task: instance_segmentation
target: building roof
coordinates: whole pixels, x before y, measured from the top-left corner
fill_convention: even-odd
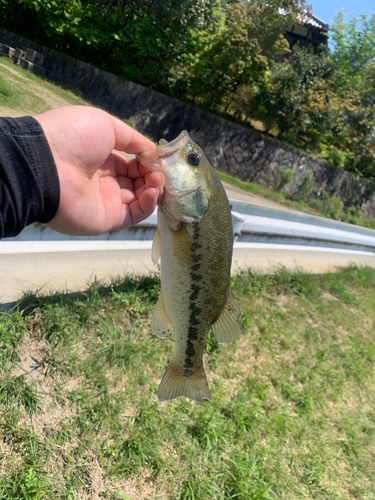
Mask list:
[[[305,25],[309,25],[314,27],[319,28],[325,31],[328,31],[329,27],[329,25],[317,17],[312,14],[308,13],[304,13],[306,14],[302,14],[298,17],[298,21]]]

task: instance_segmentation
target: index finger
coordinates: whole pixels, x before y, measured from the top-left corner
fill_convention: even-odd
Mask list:
[[[137,154],[145,150],[155,149],[156,145],[150,140],[134,129],[120,120],[116,118],[112,117],[113,119],[115,138],[115,144],[114,149],[128,153],[133,154]]]

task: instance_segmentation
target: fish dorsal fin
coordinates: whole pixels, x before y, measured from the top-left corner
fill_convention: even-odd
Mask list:
[[[214,325],[212,326],[213,332],[217,341],[222,344],[229,343],[237,339],[241,333],[242,325],[242,321],[241,312],[238,304],[231,289],[229,287],[228,292],[227,300],[222,311],[220,316]]]
[[[157,227],[152,246],[152,251],[151,256],[153,264],[156,265],[160,257],[161,253],[161,235],[159,229]]]
[[[162,294],[160,294],[159,299],[154,310],[151,321],[151,328],[153,332],[157,337],[161,338],[165,338],[169,336],[173,331],[173,327],[167,315],[165,310],[164,305]]]

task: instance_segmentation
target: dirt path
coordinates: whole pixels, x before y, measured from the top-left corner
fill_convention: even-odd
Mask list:
[[[43,98],[43,99],[46,103],[52,109],[71,105],[71,103],[62,97],[58,96],[54,92],[49,90],[42,86],[39,85],[34,88],[33,86],[32,92]]]
[[[23,112],[9,108],[4,107],[0,107],[0,117],[18,117],[25,116],[25,112]]]
[[[19,78],[26,81],[30,81],[27,78],[22,75],[19,71],[8,66],[0,63],[0,67],[4,68],[7,72],[8,71],[13,74],[17,76],[17,78]]]
[[[36,96],[44,101],[45,109],[51,109],[71,105],[71,101],[65,98],[54,91],[54,84],[48,81],[40,80],[44,83],[43,85],[34,80],[32,80],[23,75],[19,70],[11,67],[0,62],[0,68],[8,73],[7,79],[15,83],[17,87],[22,89],[24,92],[32,94]],[[20,109],[16,110],[9,108],[0,107],[0,116],[9,116],[13,117],[24,116],[31,113]],[[51,89],[45,87],[50,85]],[[81,104],[86,104],[83,100]],[[60,87],[56,87],[57,91]]]
[[[264,197],[251,193],[240,188],[236,186],[233,186],[228,183],[221,181],[224,187],[227,194],[228,198],[237,200],[258,205],[261,205],[273,208],[278,208],[286,210],[297,211],[280,203],[276,202]]]

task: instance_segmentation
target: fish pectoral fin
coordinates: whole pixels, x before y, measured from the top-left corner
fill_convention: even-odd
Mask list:
[[[151,256],[153,264],[156,265],[160,257],[161,253],[161,235],[159,229],[157,227],[152,246],[152,251]]]
[[[229,287],[228,292],[227,300],[222,311],[220,316],[216,322],[212,327],[213,332],[217,341],[222,344],[229,343],[237,339],[241,333],[242,329],[242,321],[241,312],[238,304],[231,289]]]
[[[169,336],[174,331],[171,323],[166,313],[164,306],[163,298],[160,293],[159,299],[154,310],[151,321],[151,328],[153,332],[157,337],[161,338],[165,338]]]

